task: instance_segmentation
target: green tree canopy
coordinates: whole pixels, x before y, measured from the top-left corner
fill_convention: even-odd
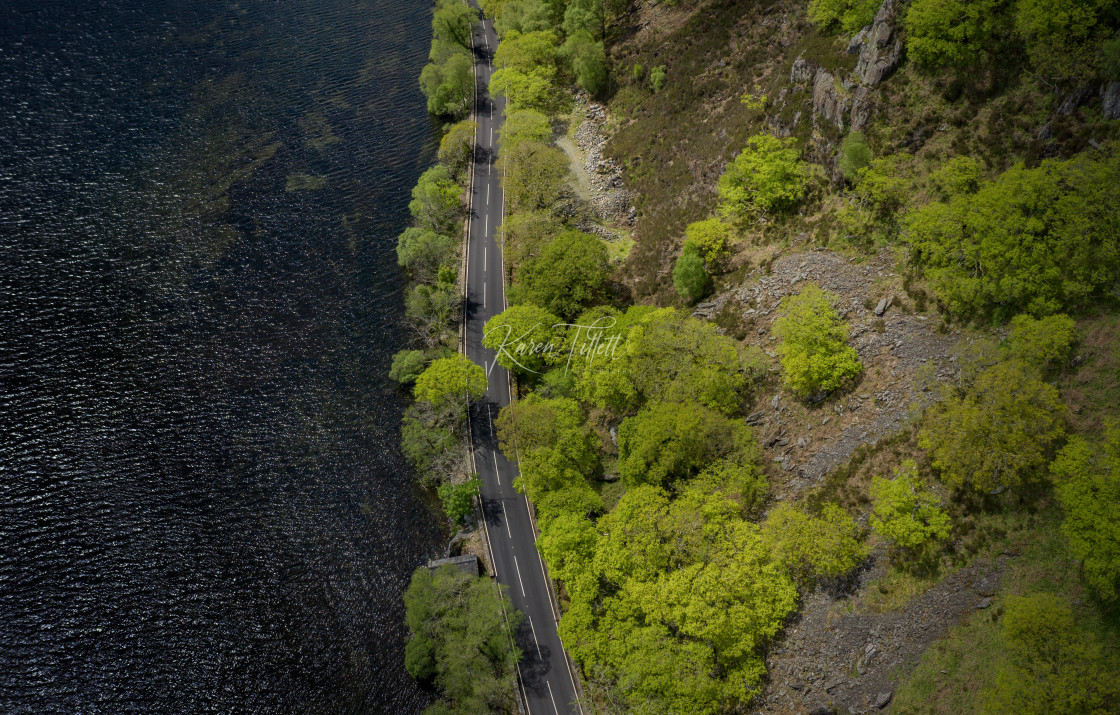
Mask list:
[[[468,481],[458,484],[453,484],[449,481],[442,482],[438,487],[437,492],[443,506],[445,513],[450,521],[457,526],[462,525],[472,509],[472,500],[479,490],[481,482],[476,473]]]
[[[407,271],[414,280],[424,283],[437,283],[440,269],[445,266],[453,266],[458,240],[449,236],[436,233],[430,229],[415,227],[410,227],[399,236],[396,249],[399,265]]]
[[[508,33],[503,37],[494,54],[493,64],[501,68],[510,68],[525,72],[530,72],[537,69],[555,70],[558,39],[555,32],[551,30],[540,30],[522,33],[516,31]]]
[[[416,331],[425,341],[430,348],[442,343],[447,336],[460,304],[459,296],[452,282],[441,281],[434,285],[420,284],[413,287],[406,296],[404,313]]]
[[[795,206],[804,196],[809,186],[810,166],[800,159],[800,153],[795,139],[782,139],[769,135],[756,135],[749,139],[745,148],[728,166],[719,180],[720,211],[727,217],[737,217],[759,212],[781,211]]]
[[[533,109],[547,114],[558,104],[557,91],[552,79],[554,72],[551,68],[539,67],[526,71],[511,67],[496,69],[491,76],[489,87],[492,94],[506,97],[510,109],[514,111],[525,109]]]
[[[983,59],[1000,50],[1008,38],[1010,27],[1008,15],[1004,10],[1002,0],[913,0],[904,18],[907,40],[906,47],[907,55],[919,64],[930,68],[949,67],[964,69],[978,64]]]
[[[1019,315],[1012,319],[1009,334],[1006,341],[1007,351],[1009,356],[1041,371],[1064,364],[1069,359],[1073,345],[1077,338],[1076,321],[1064,314],[1057,314],[1038,319],[1025,315]]]
[[[487,388],[487,377],[483,368],[477,365],[464,355],[458,354],[449,357],[435,360],[415,379],[414,394],[416,398],[436,406],[447,405],[458,405],[458,409],[465,413],[467,406],[483,396]]]
[[[1120,216],[1110,208],[1120,203],[1120,184],[1113,179],[1120,171],[1119,156],[1080,154],[1067,161],[1045,160],[1034,170],[1018,164],[992,182],[983,182],[975,194],[954,196],[948,203],[935,202],[907,214],[904,231],[912,246],[911,258],[929,276],[939,296],[949,310],[960,315],[1025,312],[1039,317],[1086,303],[1093,296],[1113,285],[1120,268],[1120,243],[1113,239],[1120,231]]]
[[[871,24],[880,5],[879,0],[810,0],[808,7],[808,17],[815,24],[826,30],[837,30],[847,33],[855,33],[865,26]]]
[[[574,431],[584,434],[587,430],[584,418],[577,403],[573,399],[558,398],[546,399],[535,393],[531,393],[526,397],[501,408],[495,423],[500,449],[508,457],[514,460],[516,451],[526,452],[557,445],[566,433]]]
[[[543,246],[540,255],[525,262],[517,274],[528,300],[567,320],[573,319],[585,308],[600,299],[604,290],[604,284],[610,271],[606,249],[596,236],[569,229]]]
[[[505,711],[512,708],[515,683],[515,667],[522,655],[513,643],[513,635],[523,615],[514,609],[502,587],[495,588],[487,578],[473,577],[447,565],[434,571],[422,566],[414,572],[409,587],[405,593],[406,619],[411,635],[406,651],[406,666],[413,678],[433,678],[450,710],[475,713]]]
[[[409,204],[409,209],[419,226],[438,234],[455,234],[463,209],[460,199],[461,189],[445,166],[438,164],[423,172],[412,192],[412,200]]]
[[[918,478],[917,464],[912,460],[906,460],[895,472],[895,479],[889,480],[879,477],[873,477],[870,487],[872,506],[870,521],[871,528],[895,547],[906,550],[916,550],[933,540],[946,539],[951,532],[951,519],[940,507],[940,499],[935,493],[923,487]]]
[[[390,378],[402,384],[411,384],[422,373],[428,361],[422,351],[405,349],[398,352],[394,355],[389,373]]]
[[[437,40],[433,41],[432,58],[422,71],[420,77],[421,90],[427,99],[428,112],[437,116],[462,117],[468,113],[473,96],[475,82],[471,57],[466,51],[458,50]]]
[[[548,211],[544,210],[515,212],[506,217],[499,229],[502,233],[506,264],[515,269],[526,261],[540,255],[544,246],[562,231],[562,227],[558,220]]]
[[[803,579],[836,577],[851,571],[866,557],[867,551],[859,539],[859,529],[853,520],[838,505],[831,503],[825,504],[819,516],[813,516],[788,503],[782,503],[772,509],[762,526],[762,538],[775,559]]]
[[[567,180],[569,169],[567,158],[563,151],[544,143],[523,141],[504,151],[497,164],[502,173],[502,184],[511,213],[549,209],[559,200]]]
[[[618,467],[620,476],[627,485],[650,484],[668,487],[678,480],[690,477],[718,460],[729,459],[741,464],[755,462],[761,453],[750,429],[743,423],[701,406],[693,404],[662,403],[653,405],[623,421],[618,431],[619,457]]]
[[[583,30],[569,36],[560,50],[560,54],[566,62],[572,75],[580,86],[593,95],[600,95],[607,87],[609,80],[608,64],[603,42],[596,42],[590,33]]]
[[[955,487],[969,486],[982,491],[1014,486],[1047,463],[1051,447],[1064,435],[1065,408],[1056,389],[1036,378],[1034,371],[1014,360],[996,364],[982,373],[971,390],[963,395],[951,393],[927,412],[924,425],[919,434],[919,445],[931,452],[932,462],[946,482]]]
[[[689,224],[685,231],[686,241],[695,245],[704,261],[705,267],[710,270],[716,268],[728,255],[733,234],[733,230],[731,226],[717,218],[711,218]]]
[[[488,321],[484,327],[483,346],[495,350],[497,363],[507,369],[526,377],[543,373],[546,367],[560,359],[563,343],[562,320],[545,309],[531,304],[511,306]]]
[[[1057,482],[1057,494],[1066,514],[1062,529],[1069,542],[1070,552],[1082,562],[1082,573],[1085,580],[1101,599],[1113,603],[1120,595],[1120,515],[1116,506],[1120,503],[1120,425],[1109,423],[1105,429],[1102,444],[1096,447],[1080,437],[1072,438],[1049,468]]]
[[[437,39],[447,43],[457,45],[465,49],[470,49],[473,24],[477,19],[477,12],[469,5],[458,0],[437,0],[436,6],[433,16],[433,34]]]
[[[522,109],[514,111],[507,110],[507,115],[499,139],[502,152],[511,151],[521,142],[546,143],[552,138],[552,128],[547,116],[533,109]]]
[[[986,715],[1013,713],[1025,715],[1049,715],[1055,713],[1103,713],[1113,711],[1120,700],[1120,689],[1114,676],[1117,665],[1115,656],[1106,653],[1092,632],[1078,626],[1078,621],[1071,609],[1054,594],[1038,593],[1026,596],[1008,596],[1000,634],[1008,656],[1000,663],[995,685],[984,692],[983,711]]]
[[[495,17],[494,26],[500,37],[506,37],[515,32],[525,33],[549,30],[556,25],[558,18],[554,17],[554,11],[549,2],[541,0],[509,0],[501,3],[496,13],[484,7],[488,16]]]
[[[847,326],[832,307],[833,296],[810,283],[798,294],[782,300],[780,317],[773,323],[773,332],[780,340],[778,348],[783,370],[783,383],[797,395],[806,396],[821,392],[830,392],[849,384],[862,372],[862,365],[855,350],[846,344],[848,333]]]
[[[452,174],[457,177],[464,177],[469,166],[473,155],[475,144],[475,135],[478,129],[477,123],[469,120],[464,120],[449,126],[441,139],[438,151],[438,158],[441,163],[447,166]]]

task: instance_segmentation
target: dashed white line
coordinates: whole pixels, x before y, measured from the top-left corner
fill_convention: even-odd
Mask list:
[[[488,215],[484,217],[484,236],[488,236]]]
[[[490,186],[491,185],[487,184],[487,190],[486,203],[489,204],[490,198]]]
[[[495,473],[497,477],[498,484],[501,485],[500,476],[500,471],[498,470],[498,466],[496,460],[496,453],[492,453],[493,460],[494,464]]]
[[[553,695],[551,689],[550,683],[546,679],[546,685],[548,688],[550,696],[556,715],[560,715]]]
[[[507,513],[503,504],[503,514],[505,518],[505,524],[507,531],[507,535],[512,541],[512,535],[510,530],[508,512]]]
[[[526,614],[530,623],[532,634],[534,639],[534,643],[538,653],[538,657],[543,657],[540,650],[539,644],[532,619],[530,615]]]
[[[488,263],[487,258],[488,253],[486,244],[485,246],[484,244],[484,267],[483,272],[485,277],[486,270],[485,272],[485,267]]]
[[[522,578],[520,573],[518,561],[516,556],[514,556],[515,568],[517,571],[520,586],[522,591],[523,597],[527,597],[523,584]]]
[[[486,284],[484,281],[483,286],[483,308],[486,308],[486,301],[487,303],[486,297],[487,293],[486,288]]]
[[[489,147],[492,148],[493,146],[493,126],[491,126],[490,129],[490,136]]]

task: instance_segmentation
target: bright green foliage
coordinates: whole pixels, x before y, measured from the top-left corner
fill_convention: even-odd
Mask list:
[[[984,693],[983,712],[987,715],[1051,715],[1062,713],[1104,714],[1115,711],[1120,701],[1120,688],[1115,677],[1116,658],[1104,651],[1092,632],[1078,626],[1076,616],[1059,597],[1048,593],[1039,593],[1028,596],[1008,596],[1001,634],[1008,654],[998,672],[995,685]]]
[[[582,493],[588,489],[586,478],[598,470],[598,456],[591,445],[586,429],[563,431],[554,445],[519,452],[519,465],[521,476],[515,485],[521,491],[525,492],[532,501],[540,501],[548,494],[557,494],[557,500],[547,505],[550,511],[567,506],[581,510],[594,504],[588,503],[593,499]]]
[[[432,677],[446,702],[446,711],[480,713],[510,710],[513,706],[515,666],[522,656],[511,639],[523,615],[514,609],[501,587],[495,588],[488,578],[472,577],[447,565],[434,571],[422,566],[414,572],[409,587],[405,593],[406,621],[411,632],[411,639],[406,651],[406,665],[413,677]]]
[[[797,295],[782,300],[782,313],[773,325],[773,332],[780,340],[778,350],[783,370],[783,382],[791,390],[802,397],[824,392],[831,392],[851,383],[862,371],[862,365],[855,350],[846,344],[848,333],[847,326],[832,307],[833,296],[810,283]]]
[[[739,505],[739,514],[744,517],[758,510],[764,503],[769,491],[768,483],[765,477],[754,464],[735,460],[718,461],[705,468],[689,482],[688,489],[696,492],[708,495],[718,493]]]
[[[494,421],[500,449],[511,459],[515,459],[518,452],[524,453],[557,445],[566,434],[574,431],[580,433],[587,441],[585,451],[591,448],[584,419],[578,404],[574,400],[562,398],[544,399],[535,393],[502,408]]]
[[[693,244],[699,252],[704,261],[705,267],[710,270],[718,266],[727,256],[733,234],[733,230],[731,226],[716,217],[689,224],[685,232],[687,242]]]
[[[502,126],[499,142],[502,152],[511,151],[518,144],[522,142],[546,143],[552,136],[551,124],[546,116],[535,110],[527,109],[513,111],[507,111],[507,116]]]
[[[808,7],[808,17],[815,24],[826,30],[839,30],[845,33],[855,33],[863,27],[872,23],[880,4],[877,0],[810,0]]]
[[[1062,528],[1069,542],[1070,553],[1082,561],[1082,573],[1085,580],[1103,601],[1115,602],[1120,595],[1120,471],[1120,425],[1113,423],[1106,426],[1102,445],[1097,450],[1081,437],[1072,438],[1051,465],[1050,471],[1058,481],[1057,494],[1067,515]]]
[[[935,493],[923,487],[918,478],[917,465],[913,460],[906,460],[895,472],[895,479],[889,480],[879,477],[873,477],[870,487],[872,506],[870,521],[871,528],[895,547],[906,550],[916,550],[932,540],[947,539],[951,530],[951,519],[940,507],[940,499]]]
[[[869,164],[872,158],[870,149],[862,132],[854,131],[845,136],[841,143],[838,164],[844,178],[850,181],[856,179],[858,172]]]
[[[609,269],[607,250],[596,236],[569,229],[544,245],[538,257],[526,261],[517,273],[528,301],[544,307],[567,321],[573,319],[585,308],[601,299]]]
[[[421,90],[427,99],[428,110],[432,115],[459,117],[467,114],[473,97],[474,87],[473,67],[470,55],[460,48],[435,40],[433,44],[429,64],[424,67],[420,77]]]
[[[459,177],[465,176],[473,154],[475,143],[475,137],[478,127],[477,123],[469,120],[463,120],[448,127],[440,142],[438,157],[440,163],[446,165],[454,176]]]
[[[1006,342],[1009,357],[1041,370],[1059,366],[1069,360],[1073,345],[1077,338],[1076,321],[1064,314],[1056,314],[1038,320],[1027,315],[1015,316],[1011,322],[1011,329]]]
[[[954,157],[930,174],[930,180],[946,199],[959,194],[973,193],[978,189],[984,174],[984,165],[978,160],[972,157],[963,155]]]
[[[477,12],[470,6],[457,0],[437,0],[436,7],[433,17],[433,32],[436,39],[451,44],[457,45],[465,49],[469,49],[473,24],[477,19]]]
[[[594,560],[599,536],[594,523],[578,513],[563,513],[543,523],[537,546],[548,567],[550,577],[563,582],[574,600],[589,595],[593,598],[595,585],[591,567]]]
[[[857,172],[855,192],[863,206],[869,210],[880,220],[887,218],[899,209],[911,191],[911,185],[906,166],[912,158],[908,153],[897,153],[873,159],[868,165]]]
[[[562,320],[545,309],[531,304],[512,306],[489,320],[484,327],[483,346],[495,350],[498,364],[523,376],[528,376],[542,373],[547,365],[559,359],[563,338]]]
[[[663,401],[684,403],[695,402],[728,415],[736,414],[741,407],[746,383],[742,362],[743,356],[738,342],[719,333],[715,325],[669,309],[649,313],[629,331],[626,352],[627,372],[634,387],[647,402]]]
[[[665,65],[661,65],[650,68],[650,83],[652,88],[655,93],[660,91],[663,87],[667,77],[667,69]]]
[[[555,32],[549,30],[522,33],[512,32],[504,36],[495,51],[492,63],[500,68],[511,68],[524,72],[529,72],[535,69],[554,70],[558,40]]]
[[[539,67],[527,71],[511,68],[496,69],[492,74],[489,87],[492,94],[505,96],[508,101],[508,106],[511,110],[532,109],[548,114],[557,102],[556,89],[553,83],[552,69]]]
[[[949,394],[927,413],[924,427],[919,434],[919,445],[931,452],[932,462],[946,482],[955,487],[969,486],[982,491],[1014,486],[1047,463],[1051,447],[1064,435],[1065,408],[1055,388],[1037,379],[1033,370],[1016,360],[996,364],[982,373],[970,391],[963,395]]]
[[[440,484],[437,491],[447,517],[456,525],[462,525],[466,517],[471,511],[473,498],[480,488],[481,482],[476,473],[467,481],[457,485],[446,482]]]
[[[782,139],[769,135],[756,135],[748,140],[746,147],[728,166],[719,180],[720,211],[727,217],[737,217],[762,212],[782,211],[793,207],[803,198],[808,188],[810,176],[809,165],[801,160],[795,138]]]
[[[617,414],[625,413],[637,408],[641,398],[628,372],[628,336],[632,327],[656,314],[658,310],[650,306],[631,306],[625,313],[606,307],[598,307],[586,312],[575,321],[576,327],[570,328],[565,349],[565,366],[575,378],[575,396],[582,401]]]
[[[694,303],[708,294],[712,286],[711,278],[705,267],[703,257],[697,244],[686,242],[683,247],[681,255],[674,265],[672,276],[675,289],[680,297],[689,303]]]
[[[516,143],[512,148],[506,149],[496,164],[502,173],[502,184],[511,213],[549,209],[559,200],[565,186],[569,171],[568,159],[562,150],[544,143],[524,141]]]
[[[931,68],[942,67],[964,68],[978,63],[992,50],[999,47],[1009,30],[1009,21],[1003,9],[1004,0],[914,0],[903,19],[907,34],[907,55],[916,62]]]
[[[461,189],[445,166],[438,164],[423,172],[412,192],[412,200],[409,204],[409,210],[421,227],[440,234],[453,234],[463,211],[460,199]]]
[[[741,464],[751,463],[758,458],[760,451],[751,431],[744,423],[695,404],[662,403],[654,405],[623,421],[618,431],[619,454],[618,471],[624,482],[629,485],[648,484],[667,486],[692,475],[719,460],[726,459]]]
[[[560,51],[567,62],[572,74],[579,85],[593,95],[598,95],[606,89],[609,80],[607,60],[603,43],[595,41],[589,33],[581,31],[568,37]]]
[[[436,283],[441,266],[452,265],[458,243],[457,239],[422,228],[410,227],[399,236],[396,249],[399,265],[405,269],[414,280],[424,283]]]
[[[457,354],[450,357],[435,360],[415,379],[414,394],[417,400],[423,400],[437,407],[446,404],[456,404],[464,413],[468,404],[481,398],[485,393],[487,386],[487,379],[484,369],[463,355]]]
[[[538,522],[542,526],[561,515],[570,514],[586,517],[602,513],[604,509],[604,502],[597,492],[586,482],[575,484],[551,491],[546,492],[534,501]]]
[[[394,355],[389,373],[390,378],[402,384],[412,383],[424,371],[427,361],[422,351],[405,349],[398,352]]]
[[[776,633],[796,604],[797,592],[782,566],[771,561],[755,526],[737,517],[739,506],[719,493],[707,494],[688,489],[673,503],[661,488],[640,485],[626,492],[615,509],[599,521],[592,560],[591,533],[585,526],[568,525],[578,566],[566,561],[567,583],[573,582],[571,607],[561,619],[560,632],[576,660],[588,669],[600,668],[624,686],[618,690],[631,710],[673,713],[715,713],[733,711],[753,697],[766,670],[758,648]]]
[[[838,577],[856,567],[867,556],[866,548],[860,543],[858,526],[840,507],[832,503],[825,504],[819,516],[812,516],[789,503],[782,503],[772,509],[762,526],[762,538],[775,559],[803,579]]]
[[[940,297],[951,311],[963,315],[990,312],[1005,313],[1023,311],[1039,316],[1082,304],[1114,283],[1120,267],[1120,243],[1114,239],[1120,231],[1120,214],[1111,208],[1120,204],[1120,185],[1114,178],[1120,171],[1120,157],[1096,158],[1083,153],[1067,161],[1045,160],[1035,170],[1016,165],[993,182],[984,182],[975,194],[955,196],[949,203],[935,202],[908,214],[905,231],[912,245],[912,261],[924,267]]]

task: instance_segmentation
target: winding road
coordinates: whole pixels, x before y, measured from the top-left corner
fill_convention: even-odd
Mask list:
[[[470,421],[476,468],[482,480],[481,501],[498,582],[506,585],[513,604],[525,617],[515,637],[524,657],[518,666],[519,678],[529,715],[581,713],[574,680],[557,631],[557,617],[553,591],[535,543],[535,532],[527,499],[513,488],[518,466],[508,461],[498,448],[493,421],[500,409],[512,400],[507,370],[494,364],[494,352],[481,346],[484,322],[505,309],[503,260],[496,234],[503,218],[504,196],[494,164],[505,99],[490,96],[487,90],[492,70],[491,61],[498,40],[490,20],[483,18],[474,29],[475,74],[477,85],[475,117],[479,124],[472,187],[466,274],[465,317],[465,353],[472,361],[487,368],[489,378],[486,396],[471,408]]]

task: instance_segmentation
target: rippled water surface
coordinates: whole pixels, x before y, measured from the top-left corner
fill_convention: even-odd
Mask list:
[[[385,376],[389,357],[407,342],[392,244],[405,221],[408,191],[433,154],[436,135],[415,84],[427,51],[429,4],[422,0],[174,0],[4,0],[0,19],[0,712],[416,712],[430,700],[404,673],[401,592],[413,567],[438,549],[439,523],[414,487],[396,444],[402,397]]]

